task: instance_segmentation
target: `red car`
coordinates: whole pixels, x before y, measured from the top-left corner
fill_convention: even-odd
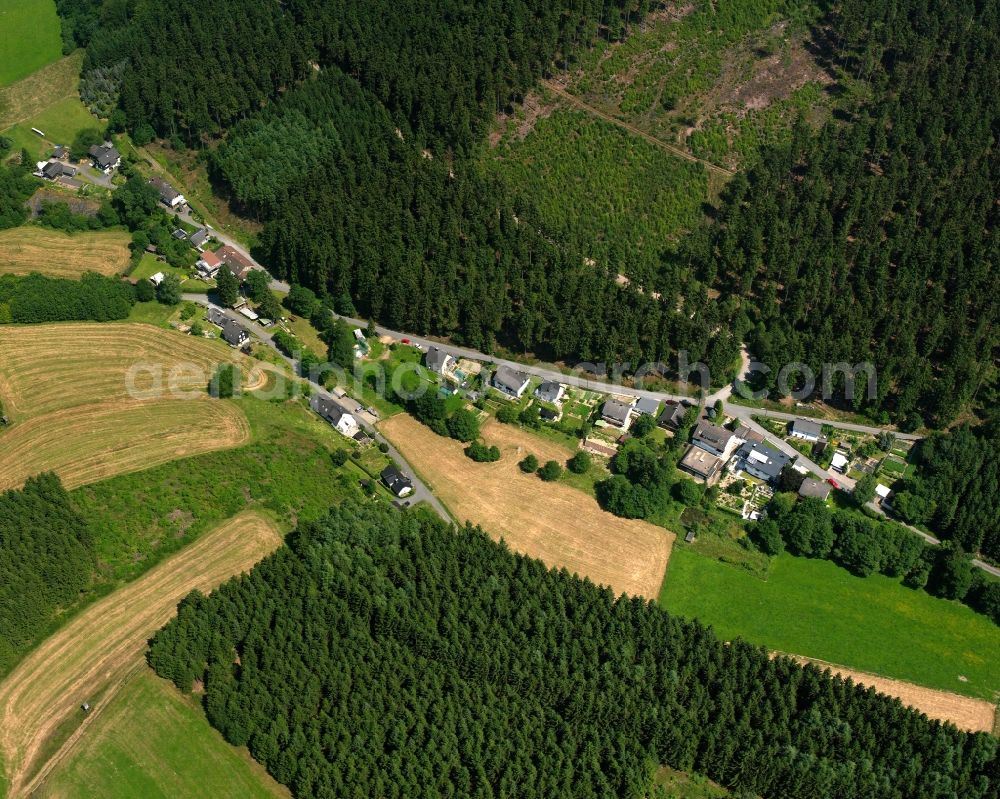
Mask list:
[[[409,345],[411,343],[410,339],[406,338],[401,338],[401,343],[405,345]]]
[[[828,478],[827,481],[832,487],[839,490],[840,486],[837,481],[832,478]]]

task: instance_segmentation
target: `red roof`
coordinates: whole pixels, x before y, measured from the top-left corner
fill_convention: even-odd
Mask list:
[[[201,254],[200,261],[204,263],[210,268],[214,268],[220,265],[222,261],[216,254],[210,251],[206,251]]]

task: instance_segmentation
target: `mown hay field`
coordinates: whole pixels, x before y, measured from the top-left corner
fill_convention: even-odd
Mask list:
[[[439,436],[406,414],[400,414],[382,423],[379,427],[460,522],[471,521],[496,538],[502,538],[515,551],[538,558],[551,567],[561,567],[599,584],[608,585],[616,592],[655,598],[660,590],[674,535],[666,530],[643,521],[622,519],[602,510],[591,496],[563,484],[543,481],[535,475],[522,473],[516,463],[530,451],[542,462],[551,459],[563,462],[572,454],[567,448],[492,420],[483,426],[483,440],[502,449],[502,458],[496,463],[475,463],[464,455],[462,443]]]
[[[243,412],[234,403],[209,399],[205,389],[219,362],[241,363],[248,388],[263,384],[267,378],[256,362],[218,343],[147,325],[76,323],[0,327],[0,401],[11,424],[0,429],[0,489],[17,487],[30,475],[53,469],[70,488],[127,472],[138,471],[179,458],[241,445],[250,439],[251,430]]]
[[[88,733],[89,725],[99,715],[132,670],[141,664],[147,639],[174,615],[176,604],[192,590],[209,591],[234,574],[243,573],[281,544],[281,535],[270,519],[255,513],[245,513],[222,524],[142,576],[87,608],[32,652],[0,685],[0,752],[9,798],[32,795],[51,767]],[[93,705],[90,714],[55,747],[52,738],[72,721],[84,701]],[[43,752],[45,763],[38,762]]]
[[[0,131],[4,131],[20,123],[27,122],[64,99],[75,99],[79,102],[78,86],[84,55],[82,49],[53,63],[10,85],[0,87]],[[60,143],[72,143],[68,140]]]
[[[96,231],[71,234],[34,226],[23,226],[0,232],[0,274],[23,275],[36,272],[52,276],[75,279],[87,272],[95,272],[105,275],[112,275],[123,271],[129,263],[129,234],[124,231]]]
[[[232,404],[203,398],[195,401],[173,400],[143,402],[118,400],[69,408],[30,418],[0,435],[0,490],[18,487],[29,477],[44,471],[55,471],[68,489],[118,474],[141,470],[180,458],[240,445],[250,440],[250,427],[243,413]]]

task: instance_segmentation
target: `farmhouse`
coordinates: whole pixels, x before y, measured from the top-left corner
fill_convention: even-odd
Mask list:
[[[670,400],[666,402],[663,410],[657,420],[657,424],[662,428],[676,432],[682,424],[688,408],[686,404],[682,402]]]
[[[94,167],[107,174],[120,166],[121,162],[121,155],[111,143],[106,141],[101,145],[94,145],[90,148],[89,154]]]
[[[736,454],[737,460],[737,466],[753,476],[770,483],[776,481],[780,475],[782,470],[791,460],[787,455],[758,442],[747,442],[742,445]]]
[[[800,496],[816,498],[825,501],[829,496],[831,492],[831,488],[827,483],[807,476],[803,481],[798,492]]]
[[[197,268],[200,276],[205,279],[214,279],[216,276],[222,263],[219,257],[214,252],[203,252],[197,263]]]
[[[790,425],[790,436],[814,443],[820,440],[822,433],[821,425],[809,420],[797,419]]]
[[[454,366],[455,362],[454,358],[437,347],[432,346],[428,350],[425,357],[425,365],[430,371],[443,376],[447,374]]]
[[[186,205],[186,200],[184,196],[163,179],[157,176],[149,179],[148,183],[156,189],[159,194],[161,203],[171,209],[176,209]]]
[[[239,324],[233,320],[227,318],[221,325],[222,331],[222,338],[233,347],[241,347],[249,338],[249,333]]]
[[[529,385],[529,379],[528,375],[501,364],[493,374],[491,382],[492,386],[510,398],[520,399]]]
[[[254,265],[252,261],[230,245],[225,245],[214,252],[221,262],[227,266],[230,272],[242,282],[253,269]]]
[[[545,381],[540,384],[534,392],[534,396],[542,401],[554,404],[559,403],[564,395],[565,391],[565,386],[557,382],[551,381]]]
[[[602,417],[607,423],[626,430],[629,426],[631,422],[634,403],[626,403],[613,399],[609,399],[602,405],[601,412]]]
[[[695,446],[720,457],[726,457],[734,438],[733,433],[724,428],[705,421],[700,421],[693,432],[692,442]]]
[[[381,479],[387,488],[395,495],[400,498],[405,497],[413,492],[413,488],[412,483],[409,478],[402,474],[395,465],[388,465],[380,474]]]
[[[342,434],[350,438],[356,435],[360,429],[356,419],[345,409],[331,399],[320,395],[316,395],[310,399],[310,407]]]
[[[691,445],[677,466],[708,484],[714,483],[717,479],[725,462],[723,458],[696,446]]]
[[[642,415],[646,415],[655,416],[659,408],[659,401],[653,398],[644,397],[637,400],[635,407],[636,412]]]

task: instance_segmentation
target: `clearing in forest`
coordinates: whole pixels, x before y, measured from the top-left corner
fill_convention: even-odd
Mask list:
[[[37,272],[56,277],[77,278],[86,272],[95,272],[105,275],[113,275],[125,269],[129,261],[129,234],[124,231],[98,231],[70,234],[37,226],[23,226],[0,232],[0,273],[21,275]]]
[[[503,456],[497,463],[477,463],[464,456],[462,443],[439,436],[407,414],[400,414],[380,424],[380,428],[461,523],[468,520],[496,538],[503,538],[513,550],[542,560],[549,567],[561,567],[599,584],[609,585],[616,592],[655,598],[660,589],[674,536],[666,530],[643,521],[622,519],[602,510],[591,496],[562,484],[543,481],[535,475],[522,473],[516,463],[530,451],[542,462],[551,459],[564,463],[573,453],[560,445],[529,435],[512,426],[490,421],[483,427],[483,440],[500,448]]]
[[[173,616],[177,602],[194,589],[209,591],[234,574],[243,573],[281,544],[281,535],[271,520],[254,513],[245,513],[204,534],[198,540],[137,579],[90,606],[29,654],[0,685],[0,753],[10,798],[32,795],[52,767],[88,732],[91,723],[97,719],[131,671],[141,664],[147,639]],[[85,717],[79,708],[86,701],[92,708]]]

